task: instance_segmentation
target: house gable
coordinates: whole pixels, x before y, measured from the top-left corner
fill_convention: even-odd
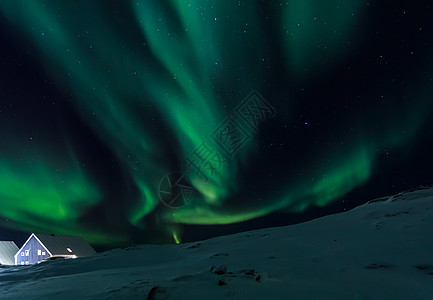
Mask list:
[[[27,240],[24,244],[15,255],[15,265],[29,265],[37,263],[48,258],[52,256],[51,252],[46,248],[44,244],[40,241],[34,233],[27,239]]]

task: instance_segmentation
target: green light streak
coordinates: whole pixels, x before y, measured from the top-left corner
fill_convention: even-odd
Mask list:
[[[266,54],[271,53],[263,27],[272,23],[279,35],[271,47],[281,47],[286,64],[283,72],[302,81],[305,70],[326,71],[344,57],[344,43],[361,31],[355,27],[364,9],[360,0],[304,1],[286,1],[283,5],[272,8],[276,20],[260,19],[260,7],[252,2],[240,6],[237,1],[156,1],[144,0],[127,2],[131,19],[126,30],[114,23],[100,1],[82,1],[78,4],[61,1],[22,0],[0,2],[0,8],[4,16],[19,28],[37,46],[41,61],[57,84],[74,93],[75,109],[115,155],[140,192],[126,217],[133,226],[145,228],[144,217],[157,211],[159,181],[172,171],[168,156],[175,151],[180,162],[205,140],[209,141],[212,132],[252,89],[269,90],[273,83],[262,63]],[[306,160],[306,175],[276,188],[277,192],[265,201],[240,209],[227,202],[240,188],[239,167],[251,165],[250,154],[259,148],[256,134],[249,130],[254,139],[206,182],[190,175],[189,180],[200,194],[187,206],[177,211],[164,210],[161,214],[166,222],[190,224],[227,224],[245,221],[279,210],[301,212],[312,206],[325,206],[368,181],[374,167],[378,148],[397,147],[413,138],[432,106],[431,101],[420,101],[421,97],[432,96],[429,89],[413,95],[414,101],[397,116],[391,111],[383,116],[386,125],[376,132],[362,122],[353,125],[361,134],[347,142],[348,146],[331,154],[327,153],[317,158],[319,167],[310,167]],[[44,153],[37,162],[26,167],[5,158],[0,161],[0,215],[10,219],[15,229],[50,231],[54,226],[59,233],[69,234],[78,232],[95,242],[127,239],[76,224],[81,216],[100,202],[103,195],[99,188],[69,156],[65,161],[67,172],[54,172]],[[162,130],[151,122],[161,119],[178,148],[166,150],[161,140]],[[289,110],[277,114],[282,122],[292,122]],[[180,234],[166,230],[176,243],[180,243]],[[289,99],[292,90],[278,99]],[[284,68],[278,61],[271,68]],[[216,146],[212,149],[222,157],[221,151]],[[420,86],[431,84],[420,80]]]
[[[181,242],[180,238],[176,232],[173,232],[173,236],[172,234],[174,240],[176,244],[180,244]]]
[[[25,220],[26,216],[30,218],[37,217],[54,221],[69,220],[79,217],[80,213],[79,207],[88,207],[98,203],[100,196],[98,191],[94,189],[91,183],[85,178],[80,170],[76,170],[63,174],[57,174],[47,169],[44,162],[35,163],[35,167],[26,172],[16,171],[14,167],[9,166],[6,162],[2,162],[0,168],[2,171],[0,177],[0,204],[2,208],[1,214],[8,218]]]
[[[59,234],[80,234],[93,243],[98,244],[124,240],[124,236],[110,235],[104,232],[96,232],[82,226],[76,222],[91,207],[100,202],[101,195],[92,182],[86,177],[81,169],[71,164],[68,168],[56,169],[47,161],[36,161],[25,165],[13,164],[8,161],[0,161],[0,215],[10,220],[4,225],[34,232],[55,232]]]

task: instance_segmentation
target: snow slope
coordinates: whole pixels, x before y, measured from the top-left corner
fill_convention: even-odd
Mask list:
[[[113,250],[90,257],[73,260],[47,262],[32,266],[0,267],[0,299],[256,299],[433,299],[433,187],[420,187],[418,189],[371,201],[350,211],[291,226],[263,229],[210,239],[196,243],[176,245],[148,245]]]

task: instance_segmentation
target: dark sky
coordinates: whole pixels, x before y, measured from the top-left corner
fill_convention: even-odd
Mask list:
[[[296,223],[320,216],[350,209],[369,200],[432,182],[433,125],[429,121],[433,115],[433,40],[432,1],[159,1],[7,1],[0,2],[0,239],[15,239],[19,245],[32,232],[82,235],[99,248],[138,243],[185,242],[244,230]]]

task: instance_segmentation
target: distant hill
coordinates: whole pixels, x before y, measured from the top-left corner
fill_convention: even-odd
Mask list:
[[[432,299],[433,291],[433,188],[428,186],[373,200],[350,211],[327,216],[304,223],[290,226],[264,229],[215,238],[195,243],[175,245],[146,245],[108,251],[88,258],[48,262],[32,266],[0,267],[0,299],[213,299]]]

